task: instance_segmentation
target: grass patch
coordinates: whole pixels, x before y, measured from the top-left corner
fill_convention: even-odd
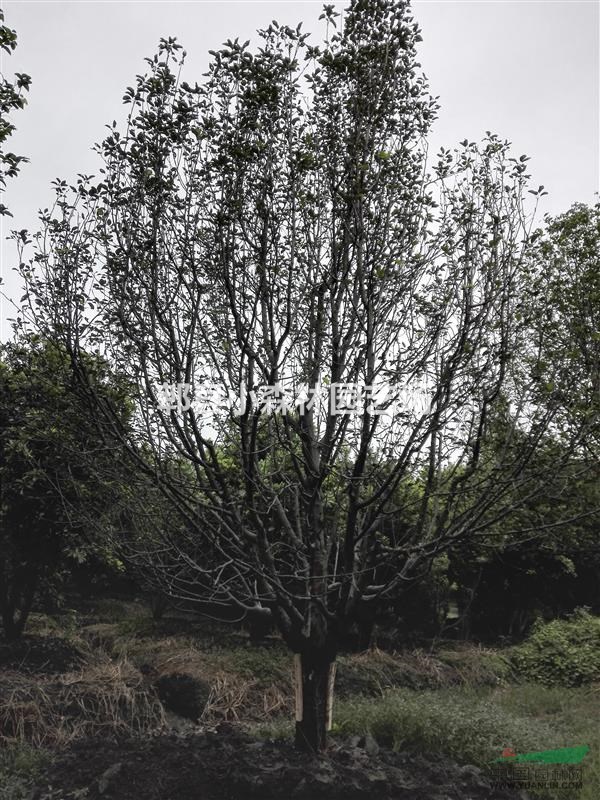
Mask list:
[[[497,651],[465,643],[433,653],[420,649],[399,653],[390,653],[375,649],[356,655],[339,656],[336,681],[338,696],[345,697],[356,695],[379,696],[384,690],[400,687],[414,689],[441,689],[456,686],[494,686],[507,683],[512,671],[509,659]]]
[[[45,750],[33,747],[25,743],[14,743],[8,746],[0,747],[0,800],[25,800],[29,797],[33,782],[41,775],[42,771],[50,761],[50,753]]]
[[[208,655],[211,661],[218,662],[224,671],[235,673],[242,677],[256,680],[262,687],[274,683],[289,683],[292,666],[292,657],[289,651],[281,645],[267,648],[232,648]]]
[[[193,642],[188,641],[187,646],[156,662],[157,670],[162,674],[181,672],[195,676],[207,682],[212,688],[203,719],[208,722],[220,719],[239,721],[243,719],[250,720],[263,720],[282,714],[290,714],[292,701],[291,656],[282,646],[266,649],[236,648],[204,652],[196,648]]]
[[[581,688],[559,689],[535,685],[496,687],[458,687],[451,689],[416,691],[405,689],[385,691],[378,699],[362,697],[337,700],[334,704],[333,738],[370,733],[383,745],[410,752],[432,756],[446,755],[461,763],[473,763],[487,770],[504,747],[512,746],[518,753],[586,744],[590,746],[590,752],[583,763],[583,787],[580,791],[568,790],[531,791],[529,796],[545,800],[597,800],[600,794],[600,688]],[[293,723],[288,719],[251,726],[254,735],[270,739],[284,739],[293,736]]]
[[[584,763],[584,786],[581,792],[544,790],[532,796],[554,800],[594,800],[600,796],[600,732],[597,721],[600,717],[600,692],[587,689],[551,689],[535,686],[506,686],[497,688],[465,687],[417,692],[404,689],[387,691],[377,700],[362,698],[338,701],[334,708],[334,735],[364,734],[369,732],[383,745],[405,751],[430,755],[442,754],[464,763],[472,763],[487,769],[507,745],[520,753],[586,744],[591,747]]]
[[[160,634],[160,622],[155,621],[150,615],[138,613],[120,620],[116,624],[116,632],[118,636],[127,638],[132,637],[150,637]]]
[[[166,675],[178,674],[188,675],[198,679],[210,686],[210,695],[203,718],[206,723],[221,720],[239,721],[244,719],[255,721],[290,712],[292,699],[291,654],[279,643],[267,648],[234,647],[206,648],[193,635],[159,637],[153,636],[115,637],[112,654],[125,659],[151,676],[152,682]]]
[[[493,695],[462,687],[452,690],[413,692],[406,690],[387,691],[378,701],[352,700],[340,702],[336,711],[337,730],[341,733],[363,734],[369,732],[382,744],[400,750],[433,754],[444,754],[463,762],[484,765],[500,754],[503,747],[512,746],[519,751],[542,749],[560,745],[560,738],[553,729],[542,721],[534,721],[511,712],[494,702]]]
[[[540,720],[560,733],[561,746],[585,744],[590,745],[590,751],[583,763],[583,788],[577,796],[577,800],[596,800],[600,795],[600,705],[600,686],[573,688],[546,687],[538,684],[515,686],[499,691],[495,695],[496,702],[511,713],[519,713],[533,720]],[[573,794],[566,793],[567,800],[576,800]],[[563,797],[558,793],[549,797]]]
[[[55,636],[64,635],[65,630],[61,620],[47,614],[39,612],[31,612],[27,618],[26,631],[26,635]]]
[[[258,738],[277,741],[284,740],[288,740],[292,738],[294,734],[294,724],[290,718],[281,718],[247,726],[252,734]]]

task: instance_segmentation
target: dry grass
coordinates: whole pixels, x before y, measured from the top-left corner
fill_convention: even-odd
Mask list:
[[[90,647],[105,653],[111,653],[114,649],[118,634],[118,626],[114,623],[103,623],[101,622],[85,626],[80,632],[80,638]]]
[[[58,676],[33,677],[14,672],[0,676],[0,743],[25,742],[42,748],[64,744],[76,738],[106,732],[133,734],[159,729],[165,724],[164,710],[152,685],[163,675],[187,674],[204,683],[209,697],[200,721],[208,725],[221,720],[263,723],[291,717],[293,710],[292,666],[290,654],[278,643],[257,649],[223,640],[204,640],[196,631],[168,632],[152,628],[147,619],[142,625],[137,617],[118,621],[102,621],[80,627],[74,641],[84,646],[89,664],[78,671]],[[422,650],[393,654],[375,648],[365,653],[339,656],[335,696],[341,699],[367,695],[374,698],[395,687],[419,689],[498,683],[497,668],[506,666],[498,653],[471,646],[452,646],[433,655]],[[48,633],[57,634],[54,627],[46,626]],[[133,627],[131,632],[123,628],[125,622]],[[105,619],[113,609],[107,607]]]
[[[255,722],[267,720],[279,715],[292,713],[292,700],[290,692],[284,690],[277,686],[270,686],[265,689],[260,687],[256,681],[246,679],[230,675],[222,674],[216,676],[211,685],[211,692],[204,712],[201,719],[204,722],[213,722],[221,720],[232,721],[248,721]]]
[[[126,734],[141,733],[161,728],[164,724],[164,714],[161,704],[138,671],[125,661],[107,662],[84,667],[81,671],[65,674],[60,679],[46,678],[35,681],[15,673],[6,673],[0,680],[0,743],[26,742],[37,747],[61,746],[81,736],[91,736],[109,732]]]
[[[466,642],[456,643],[452,649],[446,648],[441,650],[436,654],[438,659],[456,671],[460,683],[469,686],[491,686],[507,682],[512,676],[512,667],[509,660],[502,651]]]
[[[258,721],[292,711],[292,689],[291,657],[281,650],[238,648],[205,650],[193,637],[184,636],[155,637],[117,638],[113,652],[139,666],[144,665],[150,669],[153,682],[164,675],[179,674],[189,675],[210,686],[210,695],[202,718],[203,722],[210,723],[221,720],[234,721],[241,720]]]
[[[174,673],[191,675],[210,687],[210,699],[202,718],[207,722],[221,719],[259,721],[291,712],[293,704],[291,657],[282,647],[261,648],[237,647],[205,648],[203,642],[189,635],[158,636],[141,634],[134,636],[117,636],[112,652],[114,656],[127,659],[138,667],[143,665],[151,672],[153,680]],[[380,696],[385,690],[400,686],[416,689],[437,688],[476,684],[497,684],[498,654],[471,646],[434,654],[419,649],[402,653],[391,653],[375,648],[363,653],[339,656],[335,691],[342,697],[357,695]],[[103,638],[110,638],[111,630],[93,630]]]
[[[251,674],[242,654],[236,659],[236,654],[204,653],[188,642],[183,644],[179,641],[179,651],[174,641],[168,645],[163,641],[161,647],[154,649],[154,669],[157,677],[177,673],[183,673],[197,678],[210,686],[210,695],[201,721],[210,723],[221,720],[234,721],[244,720],[255,721],[263,720],[282,713],[289,713],[292,707],[291,686],[291,670],[274,669],[273,674],[261,675],[259,670],[255,676]]]
[[[345,697],[356,695],[380,696],[385,690],[400,686],[416,689],[435,688],[454,685],[460,682],[456,670],[439,660],[436,656],[421,650],[403,653],[391,653],[374,648],[368,651],[354,655],[339,656],[336,683],[339,694]]]

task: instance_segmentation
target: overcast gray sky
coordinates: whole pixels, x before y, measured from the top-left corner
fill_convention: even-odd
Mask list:
[[[65,2],[4,0],[5,24],[17,30],[19,43],[14,55],[2,59],[2,73],[27,72],[33,80],[27,108],[12,117],[18,129],[10,141],[10,149],[31,159],[17,178],[9,183],[5,201],[14,215],[2,224],[2,271],[5,292],[17,301],[21,291],[12,268],[15,263],[14,245],[4,239],[12,228],[36,230],[37,210],[52,204],[51,181],[58,176],[72,182],[77,173],[95,173],[99,165],[90,147],[104,136],[104,124],[123,118],[122,92],[145,67],[143,58],[153,54],[160,37],[176,36],[188,52],[186,78],[200,81],[208,62],[208,50],[218,48],[226,38],[254,39],[255,28],[265,27],[273,19],[292,25],[302,20],[304,31],[314,31],[317,42],[322,2],[287,0],[194,0]],[[517,155],[527,152],[533,181],[550,191],[540,212],[560,213],[577,201],[593,203],[600,184],[599,0],[415,0],[412,10],[424,33],[419,58],[434,95],[440,95],[441,111],[432,139],[433,147],[452,146],[462,139],[479,140],[488,129],[513,142]],[[0,298],[0,340],[10,335],[6,320],[15,310]]]

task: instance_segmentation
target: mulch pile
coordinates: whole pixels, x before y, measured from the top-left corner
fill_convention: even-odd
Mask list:
[[[475,767],[461,766],[442,758],[434,760],[380,749],[372,741],[356,740],[333,746],[326,757],[313,757],[297,752],[291,743],[257,741],[225,722],[215,730],[185,734],[168,733],[145,738],[122,740],[108,738],[75,742],[51,767],[30,796],[30,800],[222,800],[381,800],[518,800],[518,792],[493,789],[487,777]]]

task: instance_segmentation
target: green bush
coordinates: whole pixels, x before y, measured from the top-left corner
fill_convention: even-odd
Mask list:
[[[537,624],[526,641],[512,650],[511,657],[517,676],[524,680],[538,682],[547,686],[578,686],[600,680],[600,618],[592,616],[585,610],[579,609],[569,618],[565,620],[558,619],[548,623]]]

